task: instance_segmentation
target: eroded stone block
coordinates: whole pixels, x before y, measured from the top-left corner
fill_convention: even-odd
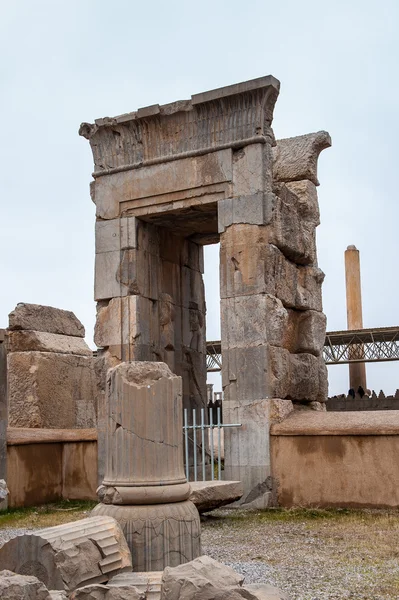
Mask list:
[[[0,597],[6,600],[51,600],[50,594],[45,584],[33,575],[17,574],[9,570],[2,570],[0,573]]]
[[[9,352],[25,352],[30,351],[53,352],[64,354],[70,354],[86,356],[92,356],[92,351],[85,342],[83,338],[38,331],[17,331],[9,331],[7,335],[7,347]]]
[[[34,352],[13,352],[8,355],[8,370],[9,426],[14,427],[65,428],[89,428],[96,427],[96,383],[94,369],[94,359],[90,357],[36,351]]]
[[[82,324],[72,312],[52,307],[33,304],[21,303],[9,314],[9,330],[32,330],[78,337],[85,337],[85,331]]]

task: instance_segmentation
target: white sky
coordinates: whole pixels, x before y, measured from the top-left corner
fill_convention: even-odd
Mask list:
[[[1,190],[0,251],[2,290],[0,297],[0,327],[6,327],[8,314],[18,302],[33,302],[73,310],[86,326],[87,340],[91,343],[95,314],[93,298],[94,208],[88,192],[93,164],[88,142],[77,135],[80,122],[131,111],[143,106],[188,98],[195,93],[270,74],[282,81],[273,126],[277,139],[325,129],[332,135],[333,147],[323,152],[319,164],[321,224],[318,230],[319,266],[326,272],[323,295],[329,330],[346,329],[343,250],[354,243],[361,252],[364,327],[399,325],[397,162],[398,118],[399,1],[395,0],[302,0],[253,0],[149,1],[59,0],[0,0],[0,103],[2,122],[0,138]],[[369,387],[392,393],[399,385],[399,362],[367,366]],[[207,269],[208,339],[219,337],[217,271],[214,258]],[[348,391],[347,367],[330,367],[330,394]]]

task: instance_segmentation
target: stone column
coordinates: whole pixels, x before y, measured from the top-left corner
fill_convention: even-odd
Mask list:
[[[132,553],[133,569],[137,571],[156,571],[192,560],[200,555],[200,523],[197,508],[188,500],[190,488],[185,476],[183,463],[182,408],[182,382],[180,377],[173,375],[166,364],[157,362],[132,362],[121,364],[108,372],[107,380],[106,453],[106,469],[103,484],[99,489],[100,504],[94,509],[93,514],[113,516],[120,524]]]
[[[0,479],[7,481],[7,434],[8,412],[7,389],[7,359],[5,343],[5,330],[1,329],[0,332]],[[0,510],[4,510],[8,508],[7,495],[4,499],[0,499]]]
[[[349,245],[345,253],[346,298],[347,306],[347,324],[348,330],[359,330],[363,329],[361,288],[360,259],[359,250],[353,245]],[[365,363],[353,363],[349,365],[349,387],[356,391],[360,385],[365,390],[367,389],[366,372],[366,367]],[[355,355],[359,356],[359,350],[358,348]]]
[[[261,508],[272,502],[275,488],[272,476],[269,446],[269,428],[273,420],[284,417],[295,406],[323,409],[327,394],[327,375],[321,351],[325,340],[326,320],[322,312],[321,287],[324,275],[317,265],[315,231],[319,218],[316,188],[318,184],[316,173],[317,158],[322,149],[330,146],[330,138],[325,132],[279,141],[273,151],[271,130],[266,130],[264,143],[245,146],[233,153],[232,197],[218,202],[219,226],[221,237],[221,304],[223,412],[224,422],[242,423],[242,428],[228,429],[225,433],[225,478],[243,481],[245,493],[240,503]]]

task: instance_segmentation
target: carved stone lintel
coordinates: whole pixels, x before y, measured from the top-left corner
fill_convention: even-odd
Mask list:
[[[275,103],[279,92],[279,82],[272,75],[196,95],[192,99],[162,106],[156,105],[113,118],[97,119],[94,124],[82,123],[78,133],[90,141],[95,165],[94,177],[116,172],[127,170],[146,164],[210,152],[223,148],[265,140],[274,137],[270,128]]]

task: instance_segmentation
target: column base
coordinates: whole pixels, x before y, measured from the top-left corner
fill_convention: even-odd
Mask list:
[[[176,566],[190,561],[201,555],[201,530],[199,513],[194,504],[188,501],[165,504],[143,505],[115,505],[99,503],[92,511],[92,515],[106,515],[115,518],[123,532],[132,555],[133,571],[162,571],[167,566]]]

